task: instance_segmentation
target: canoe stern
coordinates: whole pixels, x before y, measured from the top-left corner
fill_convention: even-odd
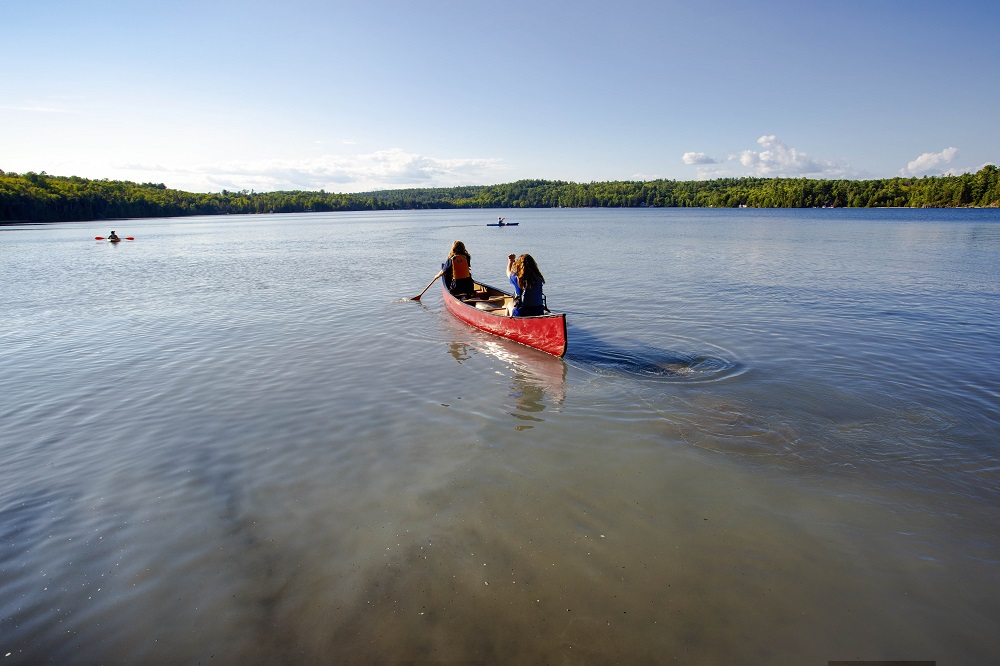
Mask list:
[[[495,335],[509,339],[561,358],[565,353],[567,345],[565,314],[555,313],[532,317],[509,317],[503,314],[481,310],[456,298],[442,285],[443,299],[448,310],[459,319],[475,327]],[[486,287],[496,292],[505,293],[495,288]]]

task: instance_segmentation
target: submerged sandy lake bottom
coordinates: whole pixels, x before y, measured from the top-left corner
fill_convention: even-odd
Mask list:
[[[108,230],[91,223],[0,228],[0,278],[8,288],[0,329],[0,544],[0,651],[11,663],[174,662],[260,663],[471,662],[570,663],[818,663],[849,658],[986,664],[997,660],[1000,432],[1000,222],[991,211],[709,211],[565,210],[503,211],[516,228],[486,228],[491,211],[407,212],[118,221],[115,228],[137,238],[117,246],[88,240]],[[468,329],[445,312],[435,286],[414,303],[456,238],[468,244],[475,277],[501,286],[507,253],[531,251],[545,274],[549,306],[568,313],[570,349],[563,360]]]

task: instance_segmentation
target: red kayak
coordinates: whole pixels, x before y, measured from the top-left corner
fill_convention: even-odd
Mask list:
[[[476,292],[473,297],[464,301],[450,293],[442,281],[443,300],[449,311],[463,321],[475,327],[501,337],[509,339],[561,358],[565,353],[567,345],[565,314],[559,313],[550,313],[538,316],[522,317],[510,317],[506,315],[505,305],[509,305],[513,301],[514,295],[491,286],[479,283],[475,285]]]

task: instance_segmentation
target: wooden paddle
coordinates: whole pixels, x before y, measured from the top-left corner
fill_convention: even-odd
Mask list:
[[[410,299],[410,300],[419,301],[423,295],[430,287],[440,277],[442,273],[438,273],[430,282],[424,289],[420,294]]]

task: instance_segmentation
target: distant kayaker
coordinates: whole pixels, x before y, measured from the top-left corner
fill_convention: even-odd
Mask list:
[[[544,304],[543,285],[545,280],[532,256],[528,254],[517,255],[508,254],[507,274],[515,292],[515,298],[513,306],[509,310],[509,316],[536,316],[544,314],[545,309]]]
[[[504,226],[505,224],[504,218],[502,217],[498,217],[498,226]]]
[[[474,282],[471,276],[471,257],[462,241],[456,240],[453,244],[449,255],[435,279],[443,275],[451,293],[457,295],[461,294],[472,295],[475,291]]]
[[[121,240],[120,239],[116,234],[116,233],[113,229],[108,236],[108,240],[113,242]]]

